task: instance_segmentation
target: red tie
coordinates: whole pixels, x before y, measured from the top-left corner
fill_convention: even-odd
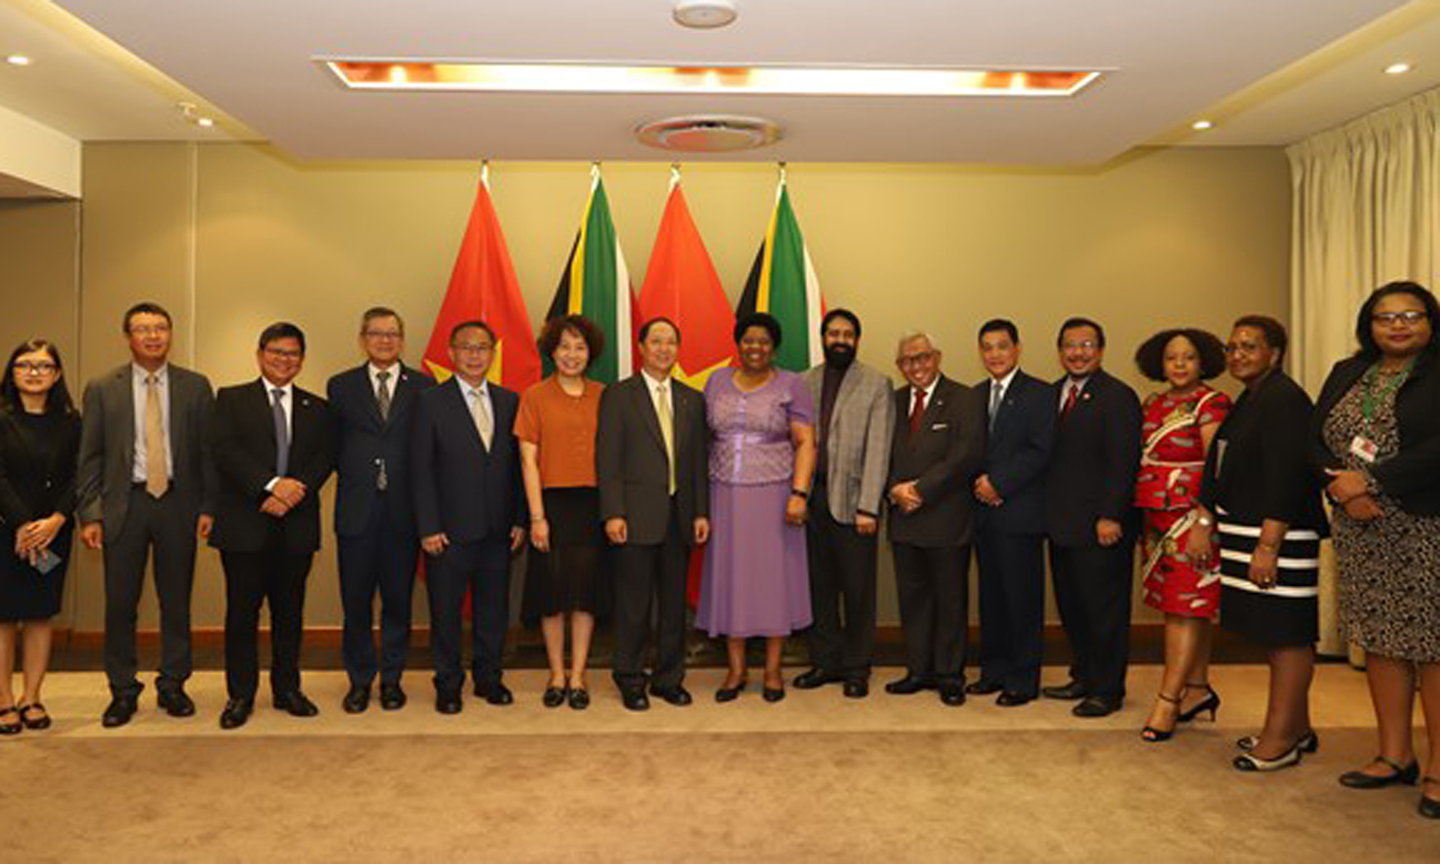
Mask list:
[[[916,434],[920,430],[922,417],[925,410],[925,401],[926,395],[924,390],[915,389],[912,410],[909,416],[909,431],[912,436]]]
[[[1062,406],[1060,414],[1061,419],[1066,418],[1073,408],[1076,402],[1079,386],[1072,380],[1068,386],[1066,398]]]

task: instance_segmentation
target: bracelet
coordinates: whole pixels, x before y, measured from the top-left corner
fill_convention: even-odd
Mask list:
[[[799,497],[803,500],[808,499],[808,493],[805,491],[798,488],[792,488],[791,493],[791,497]]]
[[[543,513],[538,515],[532,515],[530,522],[535,523],[546,521],[546,517]]]

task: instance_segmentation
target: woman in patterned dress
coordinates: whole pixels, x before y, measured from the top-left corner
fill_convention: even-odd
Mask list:
[[[1196,329],[1168,329],[1149,338],[1136,352],[1136,365],[1148,379],[1170,384],[1169,390],[1152,394],[1144,403],[1143,446],[1134,504],[1144,512],[1143,555],[1144,602],[1165,614],[1165,667],[1157,698],[1141,736],[1149,742],[1169,740],[1177,724],[1209,711],[1212,721],[1221,701],[1207,680],[1213,623],[1220,600],[1219,573],[1211,567],[1199,567],[1187,556],[1186,543],[1200,512],[1196,507],[1207,449],[1231,405],[1227,395],[1204,384],[1225,371],[1224,347],[1215,335]]]
[[[1323,387],[1316,413],[1320,461],[1330,479],[1327,492],[1336,506],[1333,519],[1341,622],[1345,636],[1366,651],[1366,672],[1378,725],[1378,755],[1361,768],[1340,776],[1341,784],[1362,790],[1416,782],[1421,775],[1412,742],[1412,714],[1417,672],[1429,741],[1419,813],[1440,820],[1440,371],[1433,331],[1439,310],[1433,293],[1413,282],[1392,282],[1375,291],[1361,307],[1356,325],[1360,351],[1335,365]]]

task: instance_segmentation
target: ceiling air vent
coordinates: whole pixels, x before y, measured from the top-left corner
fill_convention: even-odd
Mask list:
[[[635,130],[640,141],[655,148],[686,152],[729,152],[759,148],[772,144],[781,139],[781,130],[777,123],[760,118],[725,115],[691,115],[664,119],[644,124]]]

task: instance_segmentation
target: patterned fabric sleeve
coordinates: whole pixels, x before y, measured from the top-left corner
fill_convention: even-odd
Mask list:
[[[1229,413],[1232,407],[1231,400],[1225,393],[1216,391],[1215,395],[1209,398],[1201,410],[1197,421],[1198,425],[1203,426],[1221,423]]]
[[[795,422],[813,425],[815,421],[815,410],[814,401],[809,389],[801,376],[793,373],[787,373],[790,395],[787,405],[788,417],[791,422]]]

